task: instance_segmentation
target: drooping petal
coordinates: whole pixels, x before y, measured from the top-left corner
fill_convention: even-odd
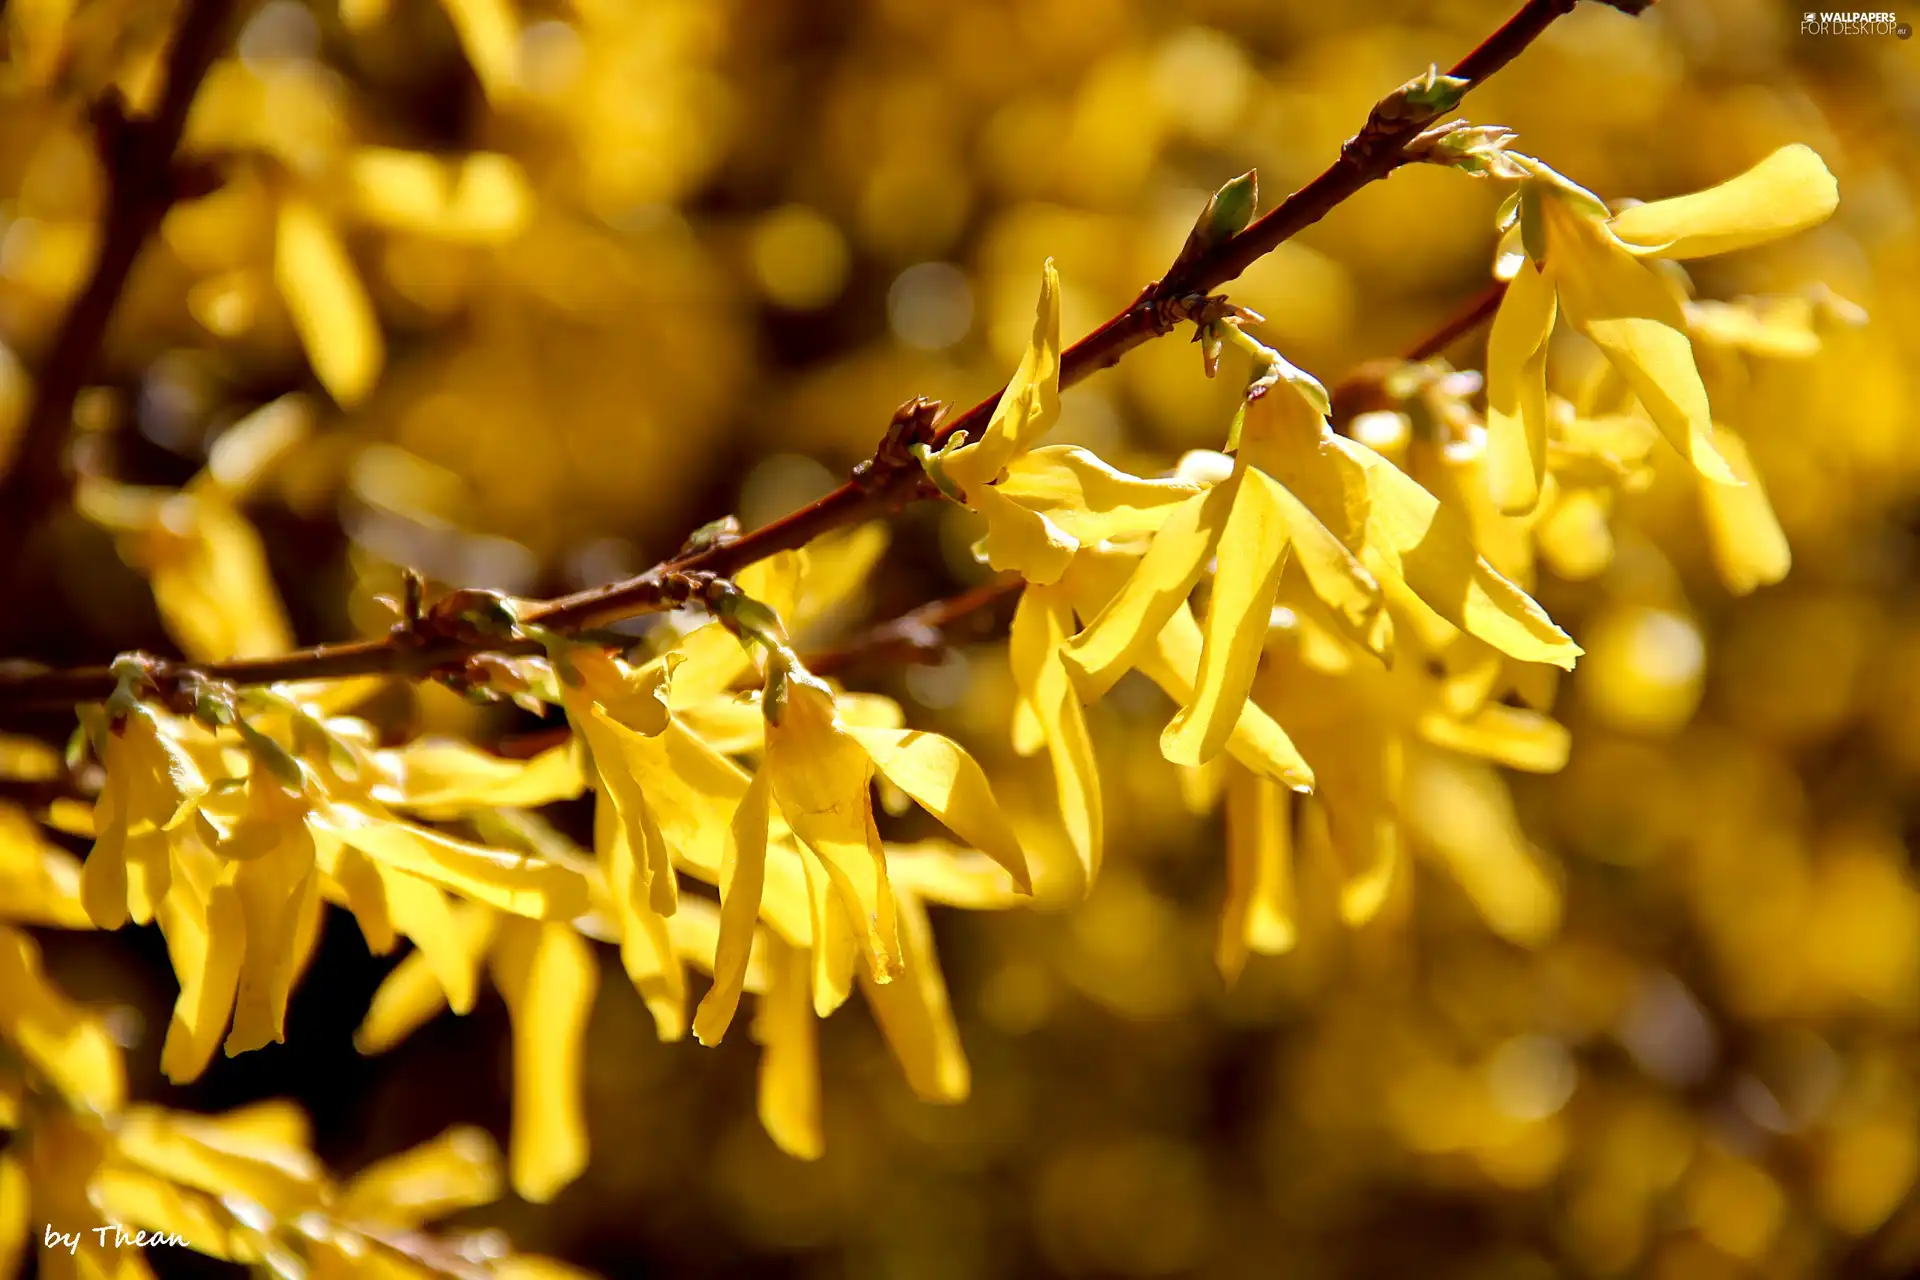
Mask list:
[[[1039,742],[1047,748],[1064,826],[1088,883],[1097,874],[1101,861],[1104,835],[1104,804],[1095,754],[1081,702],[1071,683],[1061,650],[1072,630],[1073,610],[1064,587],[1028,586],[1021,596],[1010,628],[1009,661],[1022,704],[1031,714]],[[1020,727],[1016,720],[1016,750],[1021,750]]]
[[[1284,729],[1255,702],[1247,702],[1226,742],[1226,751],[1249,770],[1273,779],[1294,791],[1311,791],[1315,785],[1315,773]],[[1180,706],[1192,702],[1204,643],[1201,630],[1189,607],[1183,603],[1157,637],[1154,651],[1143,659],[1139,668]]]
[[[597,985],[597,968],[589,944],[569,925],[510,917],[504,920],[491,958],[494,980],[505,1000],[513,1030],[513,1095],[509,1165],[512,1185],[520,1197],[545,1204],[584,1169],[589,1151],[582,1096],[583,1040]]]
[[[491,908],[473,904],[456,904],[453,910],[464,973],[448,976],[435,971],[445,967],[438,954],[415,949],[403,958],[376,990],[368,1012],[353,1037],[358,1052],[369,1055],[385,1052],[448,1006],[448,990],[472,991],[477,984],[478,971],[502,917]]]
[[[1001,811],[983,770],[970,754],[950,739],[920,730],[854,727],[847,730],[866,750],[878,771],[961,838],[1003,866],[1022,890],[1031,893],[1031,880],[1026,859],[1010,823]]]
[[[502,1193],[501,1154],[487,1131],[470,1125],[456,1125],[426,1142],[367,1166],[344,1185],[335,1212],[344,1221],[377,1223],[404,1228],[418,1227],[462,1210],[491,1203]]]
[[[1680,303],[1658,278],[1605,232],[1600,224],[1551,197],[1544,202],[1552,247],[1551,270],[1567,320],[1599,347],[1673,446],[1706,477],[1729,485],[1738,482],[1715,447],[1709,402],[1694,357]]]
[[[1271,780],[1241,768],[1229,768],[1226,787],[1227,887],[1216,957],[1222,976],[1231,984],[1243,969],[1248,954],[1277,955],[1290,951],[1296,942],[1292,874],[1291,798],[1288,791]]]
[[[845,900],[836,889],[832,875],[818,856],[803,844],[798,852],[804,870],[810,908],[811,952],[811,988],[814,1013],[824,1019],[841,1006],[851,993],[860,964],[860,939]]]
[[[1162,627],[1191,593],[1219,541],[1234,502],[1238,481],[1230,480],[1184,501],[1170,514],[1131,576],[1067,648],[1063,659],[1083,700],[1091,702],[1102,696],[1149,650]]]
[[[830,691],[815,681],[795,679],[778,723],[769,726],[764,768],[772,772],[772,793],[794,836],[820,859],[864,943],[876,976],[883,982],[899,974],[902,962],[890,888],[886,879],[884,853],[872,811],[869,789],[874,767],[866,751],[839,721]]]
[[[1634,206],[1614,216],[1608,224],[1614,235],[1637,251],[1661,257],[1685,259],[1724,253],[1781,238],[1826,221],[1838,205],[1837,183],[1819,155],[1801,143],[1780,148],[1747,171],[1703,192]]]
[[[963,1102],[970,1091],[970,1070],[953,1017],[948,995],[935,952],[932,928],[922,904],[910,893],[901,893],[896,900],[902,937],[909,960],[905,979],[884,985],[872,982],[865,973],[860,975],[863,992],[909,1083],[917,1095],[931,1102]]]
[[[1059,280],[1051,258],[1043,267],[1043,280],[1032,334],[1020,364],[1002,394],[981,439],[951,450],[943,457],[946,474],[965,491],[971,504],[980,488],[993,484],[1010,461],[1035,445],[1059,417],[1060,320]]]
[[[1743,440],[1723,425],[1718,430],[1715,438],[1741,486],[1706,484],[1699,487],[1713,559],[1727,588],[1740,596],[1784,579],[1791,565],[1792,553]]]
[[[597,804],[594,816],[595,847],[608,889],[609,904],[617,928],[623,969],[652,1014],[659,1037],[669,1043],[685,1035],[687,990],[684,969],[673,946],[670,921],[653,910],[630,844],[636,833],[643,842],[658,845],[663,839],[648,810],[643,812],[644,823],[638,833],[627,831],[610,804]]]
[[[1435,752],[1419,752],[1410,763],[1405,813],[1425,843],[1438,853],[1491,929],[1510,942],[1535,948],[1547,941],[1558,927],[1561,911],[1560,890],[1542,867],[1541,854],[1526,839],[1515,816],[1507,786],[1491,766]]]
[[[1459,718],[1436,705],[1423,710],[1418,720],[1420,735],[1430,744],[1520,770],[1544,773],[1557,772],[1565,766],[1570,752],[1570,735],[1564,726],[1539,712],[1493,703],[1469,717]]]
[[[1204,641],[1193,698],[1173,718],[1161,736],[1162,753],[1174,763],[1199,766],[1222,751],[1246,702],[1264,643],[1289,544],[1287,525],[1280,511],[1279,486],[1267,475],[1242,463],[1235,500],[1218,543],[1217,567],[1203,631]]]
[[[476,997],[479,956],[472,949],[472,929],[462,926],[460,909],[439,887],[400,872],[374,864],[386,891],[386,902],[396,930],[409,938],[444,992],[446,1004],[458,1016],[470,1012]]]
[[[215,868],[184,882],[161,903],[157,917],[181,990],[174,1007],[162,1052],[161,1069],[176,1085],[192,1081],[203,1073],[227,1029],[236,994],[245,945],[244,910],[230,874]]]
[[[283,1040],[286,1008],[298,965],[299,923],[309,898],[318,894],[314,840],[302,821],[295,820],[283,829],[274,847],[261,856],[232,865],[232,882],[244,922],[244,958],[239,974],[232,1028],[224,1047],[229,1056]]]
[[[1486,467],[1487,486],[1495,506],[1506,514],[1525,514],[1537,506],[1546,471],[1548,421],[1546,391],[1546,357],[1558,304],[1552,284],[1531,262],[1523,259],[1503,298],[1490,331],[1487,360]]]
[[[1343,438],[1336,441],[1342,465],[1362,474],[1369,498],[1366,539],[1368,561],[1383,578],[1403,582],[1417,598],[1447,622],[1521,661],[1545,662],[1570,669],[1581,650],[1528,595],[1499,574],[1475,551],[1463,514],[1446,507],[1416,481],[1365,446]]]
[[[718,1044],[732,1021],[745,981],[764,889],[771,792],[770,771],[763,768],[755,777],[734,816],[721,862],[721,910],[719,931],[713,955],[713,984],[696,1012],[693,1027],[696,1038],[704,1045]]]
[[[824,1150],[820,1122],[820,1090],[815,1021],[808,1004],[808,963],[806,953],[776,940],[769,945],[769,990],[758,998],[753,1029],[754,1037],[764,1048],[759,1069],[758,1110],[764,1128],[782,1150],[799,1159],[818,1159]]]

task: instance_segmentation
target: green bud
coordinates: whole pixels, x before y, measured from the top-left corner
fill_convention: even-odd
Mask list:
[[[1411,118],[1426,119],[1452,110],[1464,97],[1472,82],[1465,78],[1439,74],[1436,63],[1424,75],[1408,82],[1387,99],[1404,104],[1404,109],[1393,113],[1393,118],[1402,119]]]
[[[1257,206],[1257,171],[1251,170],[1224,184],[1212,195],[1190,232],[1169,274],[1176,273],[1216,246],[1236,236],[1250,224]]]

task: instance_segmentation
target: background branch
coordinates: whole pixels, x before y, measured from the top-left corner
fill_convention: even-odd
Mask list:
[[[0,541],[17,575],[23,565],[25,542],[42,515],[68,493],[66,457],[76,400],[98,359],[113,314],[139,254],[184,190],[174,159],[194,97],[225,41],[238,6],[235,0],[189,0],[167,54],[160,102],[152,116],[129,119],[116,92],[96,104],[91,113],[107,178],[106,210],[92,270],[59,326],[38,372],[17,455],[0,484]]]

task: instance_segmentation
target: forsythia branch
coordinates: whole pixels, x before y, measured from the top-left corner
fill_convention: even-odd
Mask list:
[[[1196,256],[1188,267],[1150,286],[1128,307],[1063,352],[1059,384],[1063,389],[1117,363],[1129,350],[1170,331],[1186,300],[1234,279],[1259,258],[1324,216],[1368,184],[1389,174],[1404,161],[1403,148],[1440,113],[1413,115],[1388,128],[1376,128],[1379,109],[1330,167],[1239,234]],[[819,500],[732,541],[669,562],[672,568],[728,574],[778,551],[799,547],[828,531],[853,523],[887,505],[933,494],[917,466],[885,466],[877,453],[862,479],[847,482]],[[1578,0],[1528,0],[1519,11],[1450,70],[1449,75],[1466,81],[1468,90],[1507,65],[1558,19],[1574,9]],[[641,579],[587,590],[555,603],[558,617],[590,619],[587,625],[620,616],[625,593]],[[961,429],[978,439],[999,401],[999,392],[941,425],[929,438],[935,446]]]
[[[635,577],[521,608],[520,620],[557,631],[577,631],[687,603],[674,584],[720,579],[781,550],[794,549],[876,512],[937,494],[909,450],[916,442],[936,446],[962,429],[977,438],[998,404],[999,393],[936,426],[938,405],[920,399],[901,406],[874,456],[855,470],[853,478],[819,500],[742,536],[701,542]],[[1064,388],[1116,363],[1129,351],[1196,314],[1210,290],[1235,278],[1260,257],[1317,221],[1362,188],[1406,163],[1405,148],[1442,110],[1409,103],[1404,90],[1382,101],[1328,169],[1235,236],[1197,255],[1142,292],[1133,304],[1063,352],[1059,384]],[[139,203],[140,221],[123,211],[118,185],[100,266],[63,328],[34,408],[28,451],[9,484],[16,489],[57,466],[72,403],[139,244],[158,222],[173,194]],[[385,638],[322,646],[267,658],[196,665],[155,660],[150,669],[159,683],[189,675],[243,685],[376,674],[424,675],[457,666],[478,652],[537,652],[537,645],[480,636],[420,635],[404,625]],[[1448,72],[1459,85],[1444,110],[1523,51],[1578,0],[1528,0],[1517,13]],[[0,709],[104,699],[116,686],[108,667],[0,674]],[[176,38],[165,107],[184,118],[185,105],[212,55],[212,40],[229,8],[222,0],[198,0]],[[876,629],[870,647],[896,653],[926,637],[909,615]],[[1489,316],[1501,296],[1491,289],[1472,306],[1457,329],[1443,331],[1411,358],[1427,356]],[[942,626],[999,598],[972,594],[927,606],[926,628]],[[164,111],[150,124],[169,157],[178,137],[178,121]],[[864,640],[845,653],[821,655],[830,663],[849,661],[867,646]]]

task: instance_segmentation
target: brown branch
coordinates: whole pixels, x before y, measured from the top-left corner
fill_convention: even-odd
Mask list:
[[[1374,119],[1345,145],[1333,165],[1233,238],[1196,257],[1189,267],[1148,287],[1133,304],[1064,351],[1060,379],[1063,390],[1116,363],[1130,350],[1173,329],[1172,319],[1181,301],[1237,278],[1251,264],[1404,162],[1404,146],[1432,121],[1430,116],[1379,128]],[[778,551],[800,547],[825,533],[895,504],[930,494],[916,469],[869,466],[867,479],[848,482],[817,501],[730,542],[672,561],[671,567],[727,575]],[[1447,73],[1476,85],[1505,66],[1556,21],[1574,8],[1578,0],[1527,0],[1520,10]],[[586,590],[555,602],[547,618],[550,624],[593,625],[621,615],[628,582]],[[934,435],[935,443],[963,429],[976,439],[992,416],[999,392],[945,423]]]
[[[1496,280],[1446,318],[1433,330],[1415,342],[1398,358],[1369,362],[1352,371],[1330,389],[1332,420],[1338,430],[1360,413],[1393,406],[1384,388],[1384,379],[1405,364],[1429,360],[1441,354],[1454,343],[1492,318],[1507,290],[1507,282]]]
[[[872,628],[835,647],[803,656],[807,668],[818,675],[835,674],[858,662],[882,662],[913,665],[937,662],[953,641],[956,624],[1017,597],[1026,584],[1023,578],[1009,573],[950,598],[937,600]]]
[[[532,605],[522,619],[561,632],[590,628],[663,608],[662,583],[682,575],[725,577],[752,563],[893,507],[936,494],[905,446],[915,442],[937,443],[964,429],[977,438],[999,402],[999,392],[936,428],[924,400],[903,406],[872,458],[855,469],[854,477],[824,497],[743,536],[692,546],[636,577]],[[1191,317],[1210,290],[1233,279],[1260,257],[1318,220],[1362,188],[1407,162],[1405,147],[1434,117],[1376,110],[1330,167],[1241,232],[1143,290],[1134,303],[1063,352],[1060,382],[1064,389],[1117,362],[1129,351]],[[320,647],[274,658],[214,664],[156,663],[158,674],[203,675],[237,684],[382,673],[423,674],[501,645],[468,640],[440,641],[423,648],[391,638]],[[1518,12],[1448,72],[1474,86],[1503,67],[1576,5],[1577,0],[1526,0]],[[114,683],[105,668],[76,671],[39,671],[0,677],[0,709],[22,705],[86,701],[107,697]],[[908,644],[907,634],[896,632],[885,643]],[[70,417],[71,393],[62,411]]]
[[[91,111],[107,179],[106,207],[97,255],[88,277],[56,331],[40,368],[15,463],[0,483],[0,544],[17,572],[24,555],[24,543],[42,513],[67,491],[66,454],[76,400],[98,359],[112,316],[140,253],[182,191],[184,182],[204,182],[204,175],[180,173],[174,159],[194,97],[220,49],[236,9],[236,0],[190,0],[168,51],[161,98],[153,115],[130,120],[117,94],[108,96]]]

